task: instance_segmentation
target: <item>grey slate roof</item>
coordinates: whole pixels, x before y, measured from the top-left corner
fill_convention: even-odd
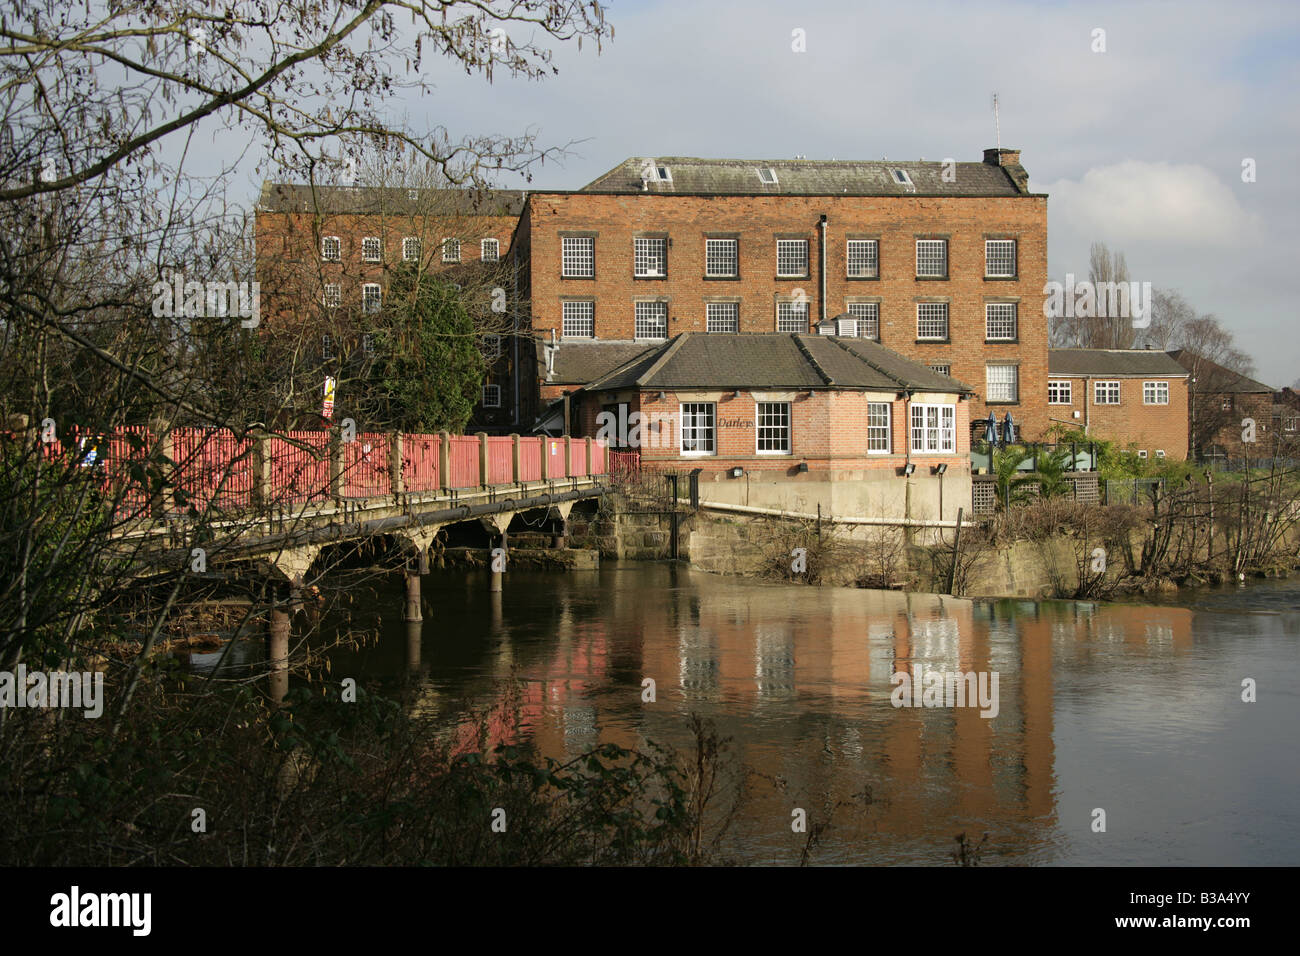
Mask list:
[[[416,191],[416,199],[411,199],[411,190],[403,188],[330,186],[274,183],[264,182],[257,209],[266,212],[283,212],[338,214],[449,215],[519,216],[524,207],[526,194],[520,190],[423,189]]]
[[[536,345],[540,383],[555,385],[583,385],[607,374],[634,359],[656,350],[656,344],[643,342],[588,342],[560,341],[556,350],[552,377],[548,380],[546,376],[545,344],[539,341]]]
[[[1014,196],[1027,194],[1027,175],[1019,164],[1000,166],[979,162],[955,162],[955,175],[945,182],[943,162],[908,161],[804,160],[751,160],[680,157],[632,157],[587,185],[580,192],[601,193],[653,193],[719,195],[823,195]],[[643,190],[642,170],[649,164],[668,167],[672,181],[650,179]],[[766,166],[775,171],[777,183],[762,183],[758,170]],[[913,186],[896,183],[892,170],[905,169]]]
[[[1137,349],[1049,349],[1049,374],[1062,376],[1131,375],[1157,375],[1165,377],[1183,377],[1188,374],[1187,370],[1164,351]]]
[[[753,389],[762,388],[914,390],[918,391],[970,393],[970,388],[869,340],[802,334],[701,334],[688,332],[677,335],[648,354],[639,356],[586,386],[587,391],[626,389]]]
[[[1219,393],[1249,393],[1274,392],[1271,387],[1183,349],[1178,349],[1167,354],[1189,373],[1195,368],[1198,379],[1198,390],[1202,392]]]

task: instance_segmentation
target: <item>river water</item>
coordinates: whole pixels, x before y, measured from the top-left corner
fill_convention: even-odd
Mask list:
[[[504,738],[506,688],[519,686],[523,741],[552,757],[575,755],[603,741],[637,748],[652,740],[689,748],[688,714],[706,715],[730,742],[729,761],[747,768],[743,802],[720,848],[733,860],[750,863],[797,863],[805,837],[792,831],[793,809],[832,822],[812,860],[821,863],[951,865],[955,834],[987,835],[982,864],[1131,864],[1276,865],[1300,863],[1300,578],[1180,595],[1181,605],[966,600],[933,595],[767,584],[662,563],[606,563],[599,571],[560,573],[510,570],[503,595],[490,595],[483,571],[439,571],[423,578],[423,624],[403,624],[400,576],[359,584],[348,608],[352,627],[378,627],[378,641],[361,651],[333,653],[332,676],[415,687],[419,708],[445,728],[467,723],[470,712],[488,712],[493,735]],[[896,706],[891,673],[919,667],[941,673],[998,674],[996,707],[936,706]],[[1256,682],[1255,703],[1241,700],[1246,679]],[[645,678],[655,680],[655,702],[643,701]]]

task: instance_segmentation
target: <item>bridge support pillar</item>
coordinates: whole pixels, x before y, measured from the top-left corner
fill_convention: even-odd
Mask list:
[[[409,622],[422,622],[421,595],[421,586],[419,569],[408,567],[405,572],[405,606],[404,621]]]
[[[291,627],[290,608],[288,604],[277,601],[271,610],[268,625],[268,648],[270,695],[275,704],[281,703],[287,695],[289,678],[289,646]]]
[[[502,592],[503,586],[503,578],[505,561],[507,556],[507,537],[504,529],[499,536],[497,545],[503,553],[499,556],[493,554],[494,548],[489,553],[490,569],[489,590],[492,594]]]
[[[409,672],[414,675],[420,671],[422,660],[422,625],[420,621],[413,621],[407,620],[407,663]]]
[[[568,525],[567,517],[561,517],[558,532],[553,536],[552,543],[553,548],[558,549],[564,549],[567,547]]]

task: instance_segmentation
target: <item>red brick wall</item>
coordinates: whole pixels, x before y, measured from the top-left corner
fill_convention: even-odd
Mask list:
[[[1071,381],[1071,405],[1051,404],[1046,407],[1053,422],[1065,423],[1083,430],[1086,422],[1088,434],[1100,440],[1113,441],[1120,447],[1147,452],[1147,457],[1155,459],[1157,450],[1163,450],[1168,459],[1185,460],[1188,452],[1188,397],[1187,378],[1158,376],[1124,377],[1099,375],[1091,377],[1052,375],[1050,380]],[[1120,382],[1120,405],[1094,405],[1094,385],[1097,380]],[[1144,381],[1167,382],[1169,386],[1169,403],[1165,405],[1147,405],[1144,401]],[[1079,418],[1072,417],[1074,410],[1079,412]]]
[[[819,218],[826,213],[826,315],[841,314],[852,296],[880,301],[881,344],[926,364],[950,364],[953,377],[977,389],[972,415],[1011,412],[1031,439],[1046,430],[1047,333],[1042,301],[1046,274],[1046,197],[872,197],[608,195],[533,193],[526,214],[531,239],[530,282],[533,329],[539,334],[561,333],[563,297],[595,297],[597,338],[628,341],[634,336],[633,303],[638,296],[669,298],[669,335],[688,330],[705,332],[705,302],[712,298],[739,297],[741,332],[774,332],[777,299],[804,289],[812,323],[820,317]],[[633,279],[634,233],[668,234],[669,240],[667,279]],[[596,278],[561,278],[561,233],[595,232]],[[739,239],[739,280],[704,279],[705,234],[732,233]],[[916,342],[916,301],[930,296],[949,300],[950,344]],[[983,400],[986,361],[1019,361],[1019,403],[987,405]],[[1018,298],[1018,342],[985,343],[985,300]],[[776,279],[776,234],[808,238],[810,269],[807,279]],[[948,238],[948,280],[917,280],[915,273],[915,239],[940,236]],[[846,239],[879,238],[879,279],[849,279],[846,275]],[[1017,239],[1017,279],[985,280],[985,237]]]

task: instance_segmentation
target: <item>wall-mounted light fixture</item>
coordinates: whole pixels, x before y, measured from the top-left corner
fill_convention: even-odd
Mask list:
[[[934,467],[934,474],[941,476],[945,474],[948,467],[947,463],[942,463]]]
[[[730,473],[731,477],[736,478],[742,477],[744,474],[744,469],[738,466],[731,468]]]
[[[915,469],[915,463],[908,462],[905,466],[903,470],[903,475],[910,477],[914,473]]]
[[[666,401],[666,392],[660,391],[657,395],[657,401]]]
[[[738,399],[741,395],[740,390],[736,389],[733,393],[732,397]]]
[[[807,462],[801,462],[797,467],[797,472],[804,473],[808,472],[809,468]]]

